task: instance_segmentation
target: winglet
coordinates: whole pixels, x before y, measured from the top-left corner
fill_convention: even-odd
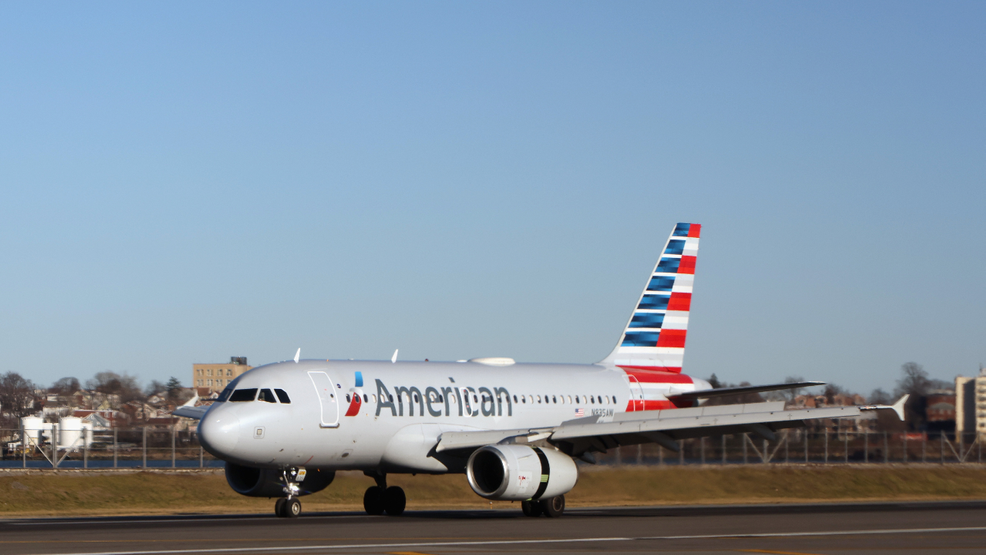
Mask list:
[[[194,392],[195,390],[194,396],[182,405],[180,406],[187,407],[195,407],[196,402],[200,399],[200,398],[198,394],[197,388],[193,388]]]
[[[300,354],[301,348],[298,348],[298,349],[294,357],[294,362],[297,363],[298,363],[300,358]]]
[[[905,394],[896,402],[891,407],[897,415],[900,421],[904,422],[905,418],[904,408],[910,394]]]
[[[909,394],[905,394],[892,405],[873,405],[859,406],[858,409],[862,411],[893,410],[902,423],[905,419],[905,404],[909,398]]]
[[[392,363],[396,363],[397,358],[399,349],[395,349],[395,350],[391,358],[391,361]]]

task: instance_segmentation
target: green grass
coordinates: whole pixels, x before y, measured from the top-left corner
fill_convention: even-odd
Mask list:
[[[986,499],[986,467],[980,466],[762,466],[753,465],[725,467],[589,468],[582,472],[578,485],[567,497],[569,506],[607,506],[725,503],[761,503],[961,499]],[[246,498],[230,490],[221,471],[165,472],[49,471],[9,471],[0,473],[0,517],[23,516],[213,513],[270,513],[274,502],[265,498]],[[407,492],[409,509],[438,508],[507,508],[520,506],[510,502],[488,502],[471,492],[464,476],[389,476],[389,484],[402,486]],[[363,491],[374,482],[360,473],[340,473],[328,489],[302,499],[306,511],[360,510]]]

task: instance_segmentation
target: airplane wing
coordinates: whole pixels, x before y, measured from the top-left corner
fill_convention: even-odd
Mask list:
[[[776,439],[775,432],[780,429],[804,426],[807,420],[854,417],[871,410],[894,410],[903,421],[904,396],[893,405],[848,406],[785,410],[782,402],[757,403],[621,413],[609,422],[600,422],[599,415],[567,421],[555,427],[524,430],[449,432],[441,434],[435,452],[470,449],[497,443],[532,443],[543,440],[557,446],[570,455],[578,457],[590,452],[602,452],[619,446],[646,443],[657,443],[676,452],[679,448],[677,440],[697,437],[741,433],[752,433],[768,440]]]
[[[193,398],[174,410],[172,414],[176,416],[190,418],[200,420],[211,406],[212,405],[199,406],[195,406],[196,403],[200,398],[196,392]]]
[[[668,397],[670,401],[702,399],[725,396],[749,393],[757,393],[771,391],[790,389],[795,389],[825,385],[825,382],[815,381],[804,381],[779,384],[762,385],[754,386],[746,386],[723,388],[676,393],[673,389]]]

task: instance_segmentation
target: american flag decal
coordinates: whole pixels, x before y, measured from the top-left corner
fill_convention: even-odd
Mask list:
[[[575,414],[576,416],[581,417],[585,415],[585,413],[584,408],[579,408],[575,409]]]

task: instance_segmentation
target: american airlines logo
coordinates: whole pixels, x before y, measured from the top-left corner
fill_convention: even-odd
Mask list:
[[[376,416],[380,416],[381,412],[389,409],[392,416],[405,416],[405,408],[407,416],[423,416],[427,414],[434,417],[449,416],[456,412],[458,416],[503,416],[505,411],[507,416],[512,416],[512,402],[508,389],[501,387],[481,387],[477,388],[469,387],[437,387],[429,386],[424,388],[399,386],[393,388],[393,393],[380,379],[376,379]]]

